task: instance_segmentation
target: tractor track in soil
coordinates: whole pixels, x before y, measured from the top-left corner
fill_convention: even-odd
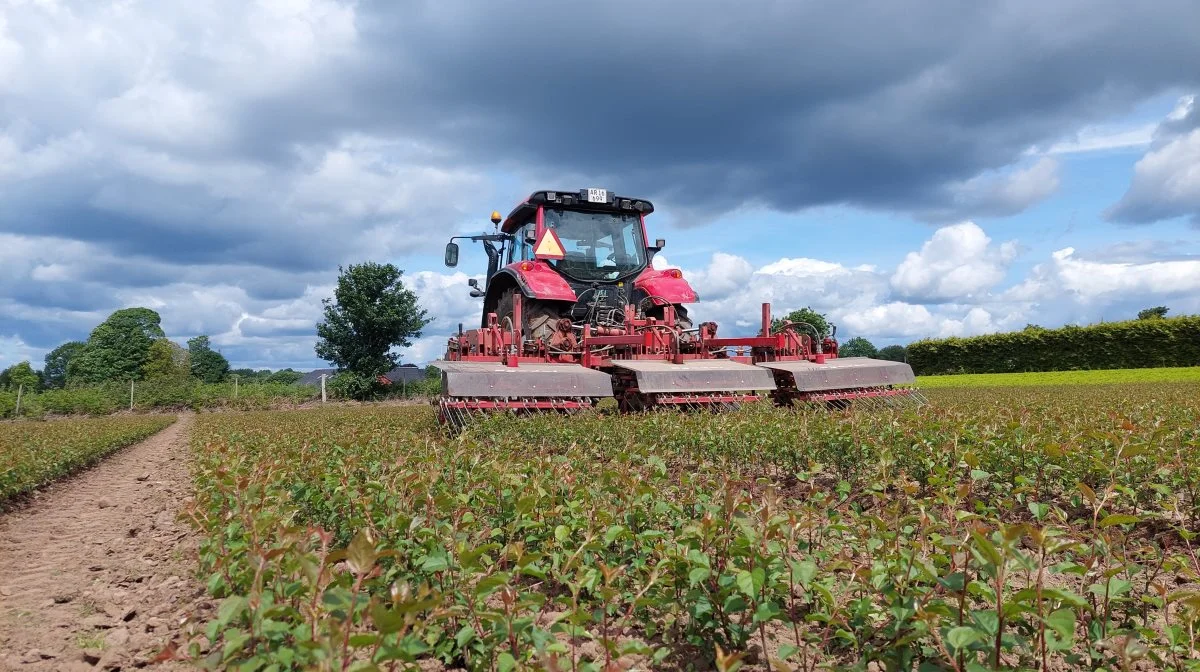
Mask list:
[[[20,509],[0,516],[0,671],[152,669],[193,669],[183,662],[155,661],[190,637],[211,607],[203,588],[194,578],[196,535],[176,517],[191,491],[187,438],[192,415],[186,414],[156,435],[114,453],[93,468],[45,488]]]

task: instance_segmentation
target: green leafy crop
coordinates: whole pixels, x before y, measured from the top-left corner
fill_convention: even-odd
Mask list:
[[[445,666],[475,670],[736,669],[982,670],[987,669],[1200,669],[1200,571],[1195,540],[1200,514],[1200,387],[1180,386],[935,390],[932,405],[916,411],[789,411],[754,406],[731,414],[494,418],[453,440],[440,437],[428,407],[380,407],[199,416],[193,434],[197,495],[188,512],[203,534],[202,569],[221,608],[192,653],[208,668],[371,670]]]
[[[0,509],[8,500],[93,464],[114,451],[143,439],[163,429],[174,421],[174,416],[126,416],[88,419],[66,419],[42,422],[0,422]]]

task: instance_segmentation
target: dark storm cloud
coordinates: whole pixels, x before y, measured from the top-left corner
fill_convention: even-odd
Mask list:
[[[1123,111],[1150,94],[1199,81],[1200,48],[1191,26],[1200,25],[1200,6],[1192,2],[1161,3],[1153,13],[1127,3],[862,3],[658,3],[612,2],[582,10],[546,0],[486,5],[462,2],[368,5],[360,23],[371,59],[354,71],[355,97],[374,101],[358,108],[358,122],[382,127],[418,127],[476,157],[546,176],[561,171],[602,178],[626,191],[647,191],[678,203],[727,207],[751,201],[786,210],[824,203],[847,202],[885,208],[930,208],[951,198],[953,184],[1018,161],[1029,146]]]
[[[204,104],[177,92],[165,98],[184,107],[175,126],[144,130],[122,117],[96,129],[86,100],[52,107],[53,96],[13,99],[13,118],[44,120],[21,135],[29,146],[83,128],[100,160],[43,177],[51,185],[35,198],[14,200],[0,224],[6,231],[56,234],[104,243],[121,252],[189,264],[246,263],[291,270],[329,269],[333,260],[355,255],[364,232],[380,226],[417,233],[420,224],[396,213],[330,212],[320,226],[295,225],[311,209],[286,197],[314,190],[296,182],[313,168],[298,147],[319,153],[356,134],[420,145],[401,160],[439,168],[516,172],[528,180],[588,179],[710,215],[749,203],[788,211],[831,202],[908,211],[929,219],[1012,214],[1048,195],[1055,187],[963,195],[962,186],[982,173],[1019,165],[1027,148],[1124,112],[1151,94],[1200,82],[1200,46],[1191,28],[1200,24],[1200,4],[1178,0],[1156,4],[1154,12],[1121,2],[896,3],[730,2],[645,3],[621,0],[583,8],[545,0],[498,3],[439,0],[356,4],[352,44],[311,57],[298,75],[247,92],[209,65],[202,52],[170,53],[168,78]],[[170,166],[138,170],[104,155],[112,145],[132,145],[188,163],[197,175],[172,176]],[[247,194],[213,186],[232,161],[262,172]],[[109,75],[91,86],[94,106],[120,99],[137,81]],[[324,202],[354,198],[332,184]],[[449,220],[445,203],[428,209],[434,219]],[[170,23],[170,10],[160,7],[145,10]]]
[[[29,346],[41,350],[50,350],[65,342],[73,340],[86,340],[92,328],[104,318],[96,320],[94,324],[66,324],[50,322],[38,319],[20,319],[4,318],[0,323],[0,334],[4,335],[15,334],[19,335],[23,342]],[[41,368],[40,362],[34,362],[35,368]]]
[[[58,281],[56,282],[36,282],[14,283],[4,288],[8,299],[25,305],[36,306],[46,309],[58,309],[83,312],[92,310],[99,306],[109,305],[115,300],[110,289],[95,285],[83,285],[70,281]]]

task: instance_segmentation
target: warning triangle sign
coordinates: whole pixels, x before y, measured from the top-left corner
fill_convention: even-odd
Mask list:
[[[534,257],[540,259],[549,259],[560,260],[565,257],[565,252],[560,240],[554,230],[549,228],[545,228],[534,249]]]

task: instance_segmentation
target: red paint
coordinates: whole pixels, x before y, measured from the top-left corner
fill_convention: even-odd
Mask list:
[[[504,267],[518,277],[521,288],[530,298],[576,302],[577,296],[568,283],[546,261],[536,260],[532,262],[517,262]],[[522,267],[531,269],[522,271]]]
[[[678,273],[678,269],[660,269],[646,268],[634,281],[634,287],[643,291],[649,295],[666,301],[672,304],[693,303],[698,300],[696,293],[687,281],[681,277],[674,277],[673,273]]]

